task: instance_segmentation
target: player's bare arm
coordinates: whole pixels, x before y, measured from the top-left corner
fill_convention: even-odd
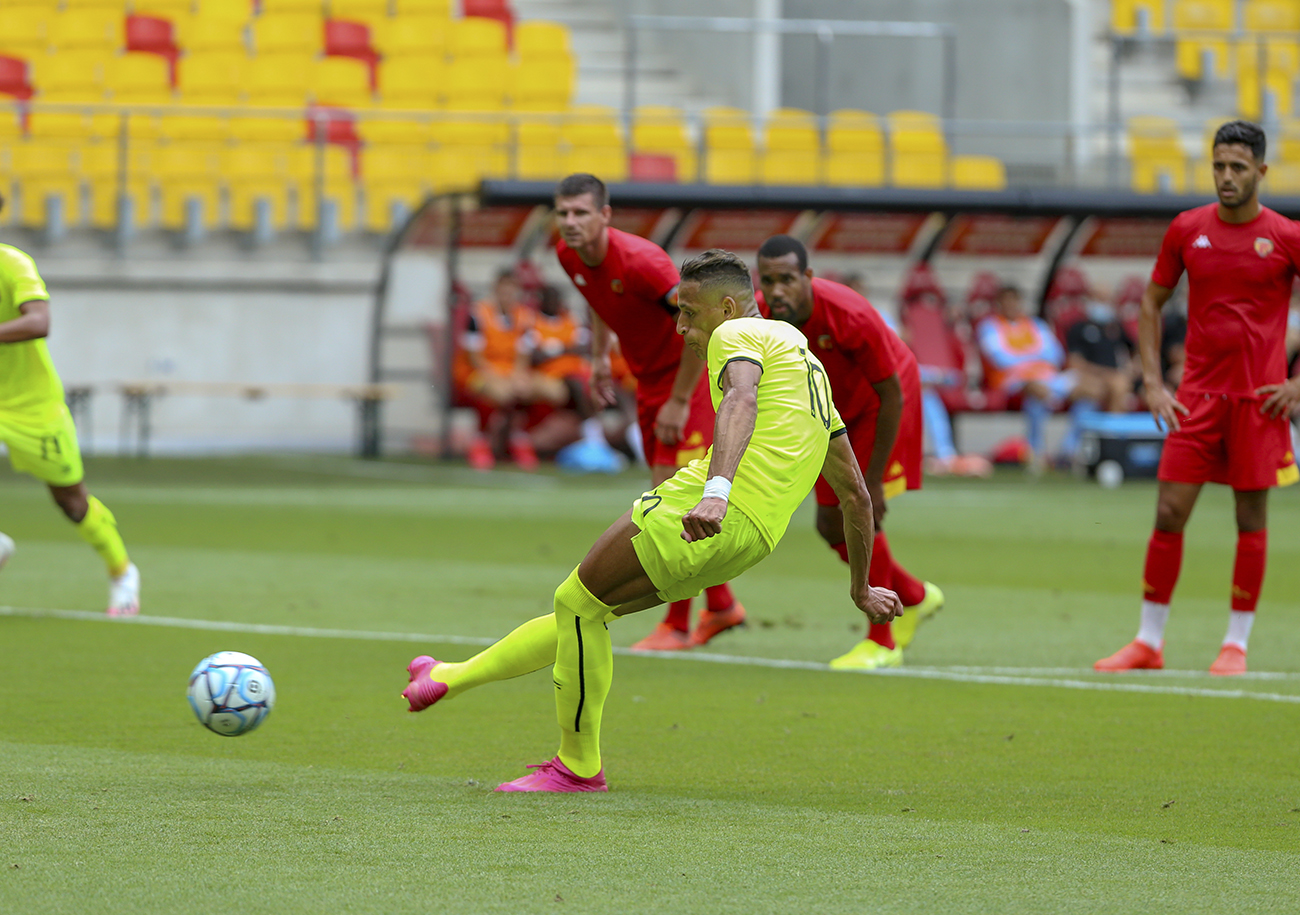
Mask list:
[[[655,423],[655,433],[657,438],[665,444],[675,446],[681,439],[683,430],[689,418],[691,397],[705,368],[704,361],[689,348],[683,348],[680,361],[670,396],[657,413]]]
[[[831,486],[839,500],[844,520],[844,530],[851,573],[850,594],[855,604],[874,623],[885,623],[901,615],[904,607],[894,591],[869,586],[868,577],[875,531],[872,498],[846,435],[839,435],[831,439],[821,474]]]
[[[14,343],[43,338],[48,335],[50,319],[48,302],[44,300],[31,300],[19,306],[20,317],[4,322],[0,322],[0,343]]]
[[[880,525],[887,510],[883,486],[883,480],[889,460],[895,446],[901,422],[903,407],[903,394],[899,377],[896,373],[872,385],[880,400],[876,429],[876,436],[864,475],[868,490],[871,496],[876,527]]]
[[[1177,431],[1180,427],[1179,414],[1188,415],[1189,411],[1166,386],[1162,373],[1160,352],[1162,327],[1161,311],[1173,294],[1173,290],[1150,281],[1143,294],[1139,315],[1138,338],[1145,392],[1150,411],[1161,428]]]
[[[752,362],[732,361],[723,371],[721,380],[723,395],[716,415],[713,449],[707,479],[722,477],[732,482],[754,431],[758,411],[757,392],[762,369]],[[728,506],[727,499],[705,497],[683,517],[683,540],[693,542],[719,534]]]
[[[598,408],[609,407],[617,402],[612,373],[611,356],[612,337],[609,327],[593,310],[589,310],[591,337],[591,357],[592,369],[590,384],[593,401]]]

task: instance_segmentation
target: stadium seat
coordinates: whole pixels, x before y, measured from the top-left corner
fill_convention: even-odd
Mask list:
[[[173,88],[176,83],[176,63],[180,55],[180,50],[176,41],[176,28],[171,20],[159,17],[134,14],[126,17],[124,30],[125,36],[125,51],[130,52],[140,52],[158,55],[167,62],[169,83]]]
[[[507,52],[505,27],[499,21],[478,17],[466,17],[461,19],[450,21],[447,33],[447,50],[452,59],[464,59],[474,57],[483,57],[498,59]]]
[[[365,23],[331,19],[324,22],[324,53],[328,57],[352,58],[367,65],[369,88],[373,91],[377,85],[377,68],[381,55],[372,47],[370,29]]]
[[[182,17],[191,14],[195,5],[193,0],[131,0],[130,4],[131,12],[136,15],[155,16],[166,18]],[[220,5],[209,2],[206,6]]]
[[[1233,0],[1176,0],[1173,11],[1173,27],[1176,33],[1193,33],[1178,36],[1175,47],[1176,70],[1184,79],[1226,78],[1228,74],[1228,35],[1234,27],[1235,15]]]
[[[222,172],[229,200],[229,225],[233,230],[257,232],[280,229],[288,224],[289,157],[293,148],[290,144],[243,143],[233,146],[226,155],[226,161]]]
[[[1172,119],[1150,116],[1129,118],[1127,127],[1131,165],[1131,185],[1133,190],[1143,193],[1152,193],[1160,191],[1182,192],[1186,186],[1187,165],[1177,124]]]
[[[821,143],[816,117],[810,112],[798,109],[780,108],[769,113],[764,132],[764,147],[760,163],[759,176],[761,183],[773,185],[816,185],[821,183]]]
[[[926,112],[910,111],[898,111],[888,114],[890,153],[890,180],[895,187],[938,188],[947,185],[947,146],[938,117]]]
[[[507,91],[509,87],[510,67],[508,58],[503,53],[496,56],[478,56],[454,59],[447,64],[444,86],[446,108],[450,110],[473,111],[493,111],[505,108]]]
[[[51,19],[49,25],[49,43],[54,50],[98,51],[106,53],[115,51],[122,45],[123,17],[120,11],[94,9],[80,12],[64,12]]]
[[[17,218],[20,225],[31,228],[49,228],[49,221],[55,213],[64,225],[76,225],[82,221],[81,185],[77,170],[77,158],[74,144],[66,139],[49,140],[33,136],[15,144],[10,151],[10,165],[20,193]]]
[[[703,116],[705,148],[704,181],[715,184],[754,184],[757,177],[756,153],[748,111],[721,105],[704,109]]]
[[[119,18],[125,14],[126,0],[63,0],[62,8],[66,11],[80,15],[89,12],[107,12],[116,14]]]
[[[249,60],[244,71],[244,83],[247,100],[250,105],[289,107],[303,105],[308,97],[317,64],[315,55],[300,53],[262,53]]]
[[[1300,44],[1294,34],[1300,30],[1300,6],[1290,0],[1248,0],[1243,9],[1243,21],[1246,31],[1257,34],[1242,38],[1236,45],[1236,71],[1239,113],[1246,118],[1272,120],[1289,115],[1293,109],[1293,88],[1295,79],[1300,75]]]
[[[114,102],[120,104],[166,104],[172,100],[169,62],[156,54],[142,52],[130,52],[108,60],[105,82]]]
[[[99,102],[103,100],[106,63],[107,58],[98,51],[64,51],[46,55],[33,61],[33,76],[38,100]]]
[[[638,106],[634,112],[632,131],[632,155],[669,156],[674,162],[677,182],[693,182],[697,180],[697,158],[696,147],[689,134],[683,112],[678,108],[666,106]]]
[[[379,96],[381,105],[387,108],[420,110],[433,110],[441,107],[440,89],[445,84],[444,65],[440,58],[411,58],[387,59],[380,67]]]
[[[575,80],[575,67],[571,56],[558,57],[524,58],[511,68],[509,93],[512,107],[522,111],[561,111],[568,108],[572,100]]]
[[[0,93],[14,99],[23,100],[30,98],[34,91],[30,81],[30,68],[27,60],[19,58],[0,55]]]
[[[220,219],[220,190],[226,147],[216,142],[178,140],[157,145],[152,157],[152,170],[160,201],[160,225],[169,231],[199,228],[209,229],[216,228]],[[191,226],[191,218],[197,219]]]
[[[1002,161],[993,156],[969,155],[952,156],[950,163],[950,181],[953,188],[965,190],[1004,190],[1007,185],[1005,167]]]
[[[584,172],[599,175],[604,181],[617,182],[626,180],[628,173],[628,154],[617,110],[602,106],[576,106],[565,120],[563,130],[566,151],[563,166],[564,174]]]
[[[134,228],[144,228],[152,224],[152,190],[151,145],[144,143],[131,144],[127,150],[125,170],[120,159],[121,151],[118,143],[112,138],[82,145],[80,151],[80,171],[89,186],[90,194],[90,223],[94,228],[107,229],[118,227],[121,220],[126,219],[128,225]]]
[[[4,10],[4,28],[0,32],[0,52],[12,56],[30,58],[45,54],[50,47],[49,34],[50,20],[54,18],[53,12],[42,8],[21,7]]]
[[[365,62],[349,57],[326,57],[317,64],[311,88],[313,99],[316,104],[348,108],[366,108],[373,103],[371,88],[370,68]]]
[[[560,57],[565,59],[571,55],[571,42],[569,29],[562,24],[540,20],[528,20],[518,24],[514,31],[514,50],[520,59]]]
[[[1111,28],[1117,35],[1162,33],[1165,27],[1165,0],[1111,0]]]
[[[462,12],[464,17],[482,18],[496,21],[502,24],[504,30],[506,48],[513,47],[514,13],[508,0],[462,0]]]
[[[239,103],[243,99],[242,74],[248,58],[243,54],[218,52],[207,54],[189,54],[180,63],[178,70],[178,83],[181,99],[188,104],[231,105]]]
[[[413,15],[435,15],[445,19],[450,19],[452,14],[452,0],[394,0],[394,12],[397,17],[405,17]]]
[[[436,147],[432,161],[432,190],[458,190],[474,188],[482,178],[504,178],[509,176],[510,164],[510,123],[502,116],[473,118],[459,115],[433,124],[433,134]]]
[[[429,121],[410,118],[372,117],[363,117],[357,121],[356,127],[358,135],[367,147],[395,145],[427,146],[432,138],[432,129]]]
[[[388,18],[389,13],[389,0],[329,0],[328,6],[330,18],[365,22],[369,24]]]
[[[562,132],[558,116],[551,117],[525,118],[518,123],[516,132],[514,177],[523,180],[556,180],[568,173],[565,167],[565,158],[562,148]]]
[[[176,25],[177,41],[187,54],[225,52],[247,53],[245,33],[249,19],[249,8],[241,3],[207,3],[202,5],[196,15],[176,15],[173,19]]]
[[[1277,162],[1272,164],[1261,186],[1262,192],[1267,195],[1278,195],[1295,196],[1300,195],[1300,163],[1288,162]]]
[[[324,228],[327,235],[352,229],[356,226],[357,193],[352,152],[337,146],[327,146],[319,150],[307,144],[292,151],[290,161],[294,182],[298,229],[309,231]],[[322,215],[321,203],[329,203],[334,214],[334,225],[321,227]]]
[[[310,14],[318,17],[322,15],[324,5],[322,0],[258,0],[258,6],[262,16],[270,15],[274,16]],[[235,2],[242,2],[242,0],[235,0]]]
[[[446,53],[449,24],[445,18],[438,16],[410,16],[395,18],[379,23],[372,32],[372,43],[382,54],[385,61],[408,57],[441,58]]]
[[[319,14],[314,15],[302,13],[271,15],[265,13],[252,22],[252,46],[258,56],[266,54],[288,54],[315,55],[321,52],[323,40],[323,20]]]
[[[833,111],[828,119],[826,132],[824,174],[826,183],[835,186],[879,186],[885,182],[885,138],[877,117],[869,112],[850,109]]]
[[[366,148],[361,161],[361,183],[365,202],[364,227],[371,232],[385,233],[397,228],[419,204],[427,192],[427,182],[430,169],[428,151],[420,146],[403,145]]]

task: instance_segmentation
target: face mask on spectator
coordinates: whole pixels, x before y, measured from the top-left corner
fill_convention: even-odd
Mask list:
[[[1108,303],[1097,301],[1090,301],[1086,307],[1086,312],[1089,319],[1097,323],[1102,324],[1108,323],[1114,320],[1116,316],[1116,312],[1114,307]]]

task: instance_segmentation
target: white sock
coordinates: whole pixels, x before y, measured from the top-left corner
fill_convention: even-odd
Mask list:
[[[1170,610],[1170,604],[1160,604],[1143,600],[1141,608],[1141,622],[1137,639],[1155,649],[1160,649],[1163,643],[1163,634],[1168,618]]]
[[[1234,645],[1242,650],[1246,651],[1249,637],[1255,616],[1254,612],[1232,610],[1231,613],[1226,636],[1223,645]]]
[[[626,433],[627,443],[637,457],[640,464],[647,464],[640,427],[636,422],[632,422],[628,427]]]
[[[594,416],[583,421],[581,428],[584,441],[590,444],[601,445],[607,444],[604,428],[599,419]]]

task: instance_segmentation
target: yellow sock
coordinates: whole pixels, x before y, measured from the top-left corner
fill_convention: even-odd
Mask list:
[[[609,633],[603,621],[612,608],[595,598],[580,580],[576,569],[556,591],[554,604],[557,636],[557,647],[554,671],[556,710],[561,732],[559,759],[576,775],[587,778],[595,776],[601,769],[599,738],[603,707],[612,682],[613,655]]]
[[[432,679],[447,684],[449,699],[466,690],[492,682],[518,677],[554,664],[556,653],[556,627],[554,614],[547,614],[524,623],[496,643],[464,662],[439,664],[429,673]]]
[[[116,578],[126,571],[129,564],[129,560],[125,546],[118,532],[114,516],[96,497],[90,496],[88,500],[88,509],[83,519],[77,526],[79,535],[92,546],[104,561],[111,577]]]

